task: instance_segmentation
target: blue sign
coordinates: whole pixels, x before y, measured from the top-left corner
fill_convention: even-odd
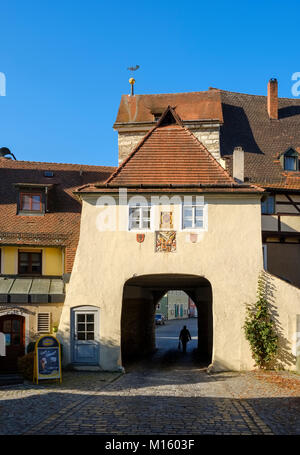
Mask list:
[[[6,346],[12,345],[11,344],[11,334],[5,334]]]

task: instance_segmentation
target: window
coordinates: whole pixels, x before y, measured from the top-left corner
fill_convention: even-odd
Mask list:
[[[95,329],[94,325],[95,323],[94,318],[94,314],[90,313],[80,313],[76,315],[76,334],[77,340],[94,340],[94,333]]]
[[[261,210],[262,214],[274,214],[275,212],[275,199],[274,195],[269,195],[271,196],[267,196],[261,203]]]
[[[141,230],[150,229],[151,219],[151,207],[147,206],[141,206],[137,205],[129,208],[129,230]]]
[[[284,169],[290,171],[296,171],[297,169],[297,157],[293,156],[285,156],[284,161]]]
[[[265,243],[262,248],[263,248],[263,264],[264,270],[267,270],[267,246]]]
[[[22,192],[21,194],[20,192],[20,209],[21,211],[40,212],[42,211],[42,197],[41,193],[26,193]]]
[[[33,252],[19,251],[18,262],[18,273],[20,274],[33,275],[38,275],[42,274],[42,253],[40,252]]]
[[[198,205],[194,204],[196,205],[184,205],[183,208],[183,229],[202,229],[204,226],[204,206],[202,205]]]
[[[281,158],[281,163],[285,171],[298,171],[299,169],[299,163],[298,154],[295,150],[291,149],[290,149],[280,156],[280,160]]]
[[[50,333],[50,313],[38,313],[37,316],[37,332],[40,333]]]

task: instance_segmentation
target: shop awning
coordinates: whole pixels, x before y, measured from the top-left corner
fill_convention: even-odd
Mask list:
[[[4,277],[0,277],[0,303],[60,303],[64,302],[65,297],[63,280],[59,278],[24,278]]]

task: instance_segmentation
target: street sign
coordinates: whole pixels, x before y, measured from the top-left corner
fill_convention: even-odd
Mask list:
[[[61,347],[59,342],[55,336],[49,335],[44,335],[38,339],[35,346],[34,367],[34,375],[33,379],[37,384],[39,379],[58,379],[62,382],[61,359]]]

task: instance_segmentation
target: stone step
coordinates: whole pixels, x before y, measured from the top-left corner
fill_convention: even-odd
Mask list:
[[[73,365],[72,368],[73,370],[78,371],[87,371],[94,372],[103,371],[99,366],[93,365]]]

